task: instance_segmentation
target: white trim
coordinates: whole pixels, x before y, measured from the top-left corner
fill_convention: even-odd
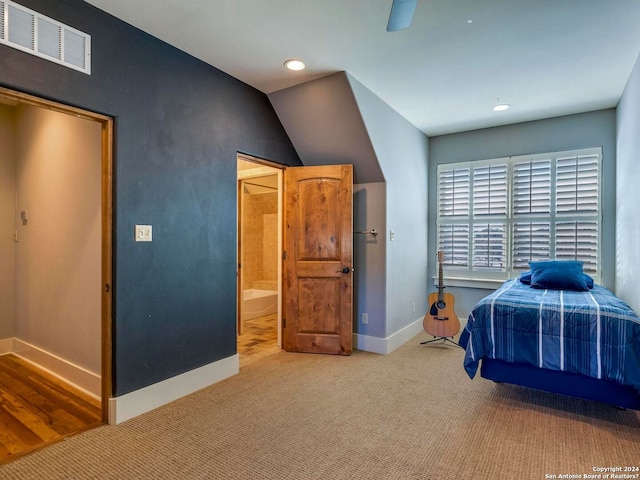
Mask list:
[[[387,351],[386,340],[383,338],[353,333],[353,348],[359,350],[380,354],[384,354],[388,353]]]
[[[447,276],[443,276],[443,286],[457,287],[478,288],[495,290],[501,286],[507,280],[501,279],[502,280],[490,279],[478,279],[455,277]],[[439,286],[439,277],[433,277],[433,282],[435,286]]]
[[[420,318],[386,338],[375,337],[371,336],[356,334],[353,335],[353,344],[354,348],[372,353],[385,354],[390,353],[414,337],[419,333],[423,331],[422,318]]]
[[[204,366],[120,396],[109,399],[109,408],[108,423],[112,425],[118,424],[202,389],[239,373],[239,355],[235,354]]]
[[[7,338],[5,339],[0,339],[0,355],[2,355],[9,354],[13,352],[13,338]]]
[[[101,395],[101,375],[97,374],[33,345],[14,337],[0,340],[0,354],[13,354],[31,363],[55,377],[95,399],[100,401]]]

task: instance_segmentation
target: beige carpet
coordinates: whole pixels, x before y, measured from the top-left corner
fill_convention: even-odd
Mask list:
[[[418,344],[428,338],[424,333],[387,356],[358,352],[348,357],[277,353],[242,367],[241,374],[121,425],[99,427],[0,467],[0,478],[7,479],[439,479],[544,479],[548,475],[593,473],[593,467],[640,466],[640,413],[477,379],[470,381],[462,367],[463,350],[450,346]]]

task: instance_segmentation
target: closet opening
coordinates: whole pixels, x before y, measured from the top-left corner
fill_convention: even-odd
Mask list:
[[[0,87],[0,265],[0,379],[0,387],[14,390],[5,394],[12,398],[13,412],[0,405],[0,414],[4,418],[0,440],[0,462],[51,443],[69,435],[107,422],[108,399],[111,395],[112,234],[112,150],[113,122],[110,117]]]

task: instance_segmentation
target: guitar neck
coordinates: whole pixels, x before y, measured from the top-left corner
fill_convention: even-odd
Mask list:
[[[443,296],[443,288],[444,290],[443,281],[443,264],[441,261],[439,264],[439,273],[438,294],[438,299],[439,301],[443,301],[444,297]]]

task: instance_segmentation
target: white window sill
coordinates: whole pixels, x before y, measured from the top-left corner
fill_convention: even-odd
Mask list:
[[[489,289],[494,290],[501,286],[506,280],[492,279],[476,279],[457,277],[445,277],[443,279],[443,285],[446,287],[463,287],[470,288]],[[439,277],[433,277],[434,285],[438,287]]]

